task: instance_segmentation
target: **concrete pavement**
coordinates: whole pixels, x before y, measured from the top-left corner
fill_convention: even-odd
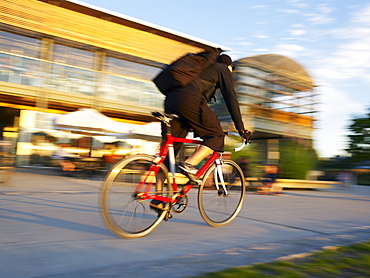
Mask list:
[[[7,184],[0,184],[0,227],[2,235],[0,241],[0,277],[187,277],[205,272],[221,270],[229,267],[269,261],[279,258],[312,251],[330,245],[344,245],[370,239],[370,186],[354,186],[350,188],[338,188],[327,190],[303,191],[290,190],[279,196],[269,196],[247,193],[245,204],[238,218],[225,227],[213,228],[204,223],[197,210],[196,197],[196,190],[189,194],[190,204],[185,212],[162,224],[152,233],[145,237],[137,239],[123,239],[115,237],[104,226],[100,220],[97,205],[97,195],[101,181],[93,181],[56,176],[25,173],[16,173],[13,179]]]

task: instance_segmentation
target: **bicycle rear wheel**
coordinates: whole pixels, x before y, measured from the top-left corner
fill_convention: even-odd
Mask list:
[[[209,167],[204,175],[203,180],[198,192],[198,203],[200,214],[207,224],[214,226],[223,226],[231,222],[238,214],[242,207],[246,189],[244,176],[242,171],[238,165],[232,160],[224,160],[222,166],[222,173],[217,173],[219,172],[215,164]],[[227,192],[227,195],[222,186],[219,174],[222,175]]]
[[[108,174],[100,192],[100,206],[101,216],[107,228],[119,237],[134,238],[145,236],[152,231],[159,225],[166,215],[170,205],[166,203],[159,205],[162,209],[159,209],[151,204],[152,199],[143,200],[141,196],[143,192],[151,195],[156,194],[160,194],[165,197],[172,197],[172,186],[171,182],[168,178],[168,170],[163,164],[160,168],[158,173],[155,177],[153,172],[149,171],[150,167],[157,164],[154,162],[155,156],[144,155],[134,155],[126,158],[116,164]],[[163,189],[158,191],[156,188],[156,183],[159,179],[163,180]],[[145,181],[141,187],[138,185],[143,181]]]

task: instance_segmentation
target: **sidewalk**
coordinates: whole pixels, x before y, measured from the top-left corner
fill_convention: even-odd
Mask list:
[[[136,277],[188,277],[232,267],[270,261],[283,257],[320,250],[323,246],[345,245],[370,239],[370,186],[358,186],[320,190],[289,190],[278,196],[257,195],[252,193],[247,193],[244,207],[237,218],[227,226],[216,228],[206,225],[199,215],[196,200],[196,191],[189,195],[189,206],[185,212],[162,224],[148,236],[137,239],[122,239],[113,235],[105,228],[100,219],[97,203],[97,194],[102,181],[77,179],[59,176],[24,173],[17,173],[8,184],[0,184],[0,228],[2,235],[0,239],[0,268],[3,276],[8,278],[63,277]]]
[[[93,180],[77,178],[51,174],[50,175],[33,173],[26,172],[19,170],[14,173],[12,179],[5,183],[0,183],[0,193],[5,194],[23,194],[47,192],[52,193],[62,193],[93,192],[98,192],[99,188],[102,183],[102,179],[96,180],[98,179]]]
[[[149,277],[158,278],[182,278],[198,276],[206,273],[219,271],[234,267],[247,266],[253,264],[270,262],[276,260],[282,260],[287,261],[297,258],[303,258],[316,251],[322,250],[332,246],[343,246],[362,242],[370,240],[370,226],[369,228],[347,231],[331,235],[321,236],[312,236],[268,243],[255,244],[220,250],[213,252],[203,252],[195,254],[173,257],[163,260],[146,261],[142,262],[128,264],[124,263],[81,271],[76,271],[60,274],[50,275],[39,277],[42,278],[88,278],[92,277],[127,278],[145,278]]]
[[[6,183],[0,183],[0,193],[5,194],[17,193],[18,194],[23,193],[52,192],[56,193],[58,192],[62,193],[75,192],[73,193],[82,192],[97,192],[104,179],[104,175],[95,176],[91,179],[83,178],[70,177],[59,175],[53,170],[33,170],[17,169],[11,180]],[[331,192],[348,193],[365,196],[370,196],[370,186],[362,186],[354,185],[349,188],[338,186],[331,188],[324,188],[318,189],[318,191],[327,192]],[[285,193],[293,192],[297,190],[286,189]],[[301,191],[305,191],[304,187]]]

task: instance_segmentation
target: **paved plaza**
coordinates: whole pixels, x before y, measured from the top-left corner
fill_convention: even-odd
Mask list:
[[[107,230],[100,219],[97,203],[99,188],[102,181],[17,172],[11,181],[5,184],[0,184],[0,263],[1,277],[188,277],[231,267],[271,261],[279,258],[321,249],[323,246],[342,245],[370,240],[370,187],[355,185],[349,188],[336,188],[321,190],[287,190],[279,196],[258,195],[251,192],[247,193],[244,206],[239,216],[227,226],[216,228],[207,225],[202,219],[197,208],[195,189],[189,194],[190,204],[184,213],[176,215],[167,222],[163,222],[157,229],[147,236],[139,239],[124,239],[116,237]]]

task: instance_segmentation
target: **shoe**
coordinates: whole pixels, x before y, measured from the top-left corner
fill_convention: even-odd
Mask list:
[[[180,162],[178,165],[178,167],[181,173],[187,177],[192,181],[194,182],[198,182],[197,177],[196,179],[196,174],[198,170],[192,165],[188,163],[184,162]]]
[[[153,204],[150,206],[150,210],[151,209],[157,212],[159,217],[163,211],[164,206],[164,202],[163,201],[152,199],[154,200],[151,200],[150,204]]]

